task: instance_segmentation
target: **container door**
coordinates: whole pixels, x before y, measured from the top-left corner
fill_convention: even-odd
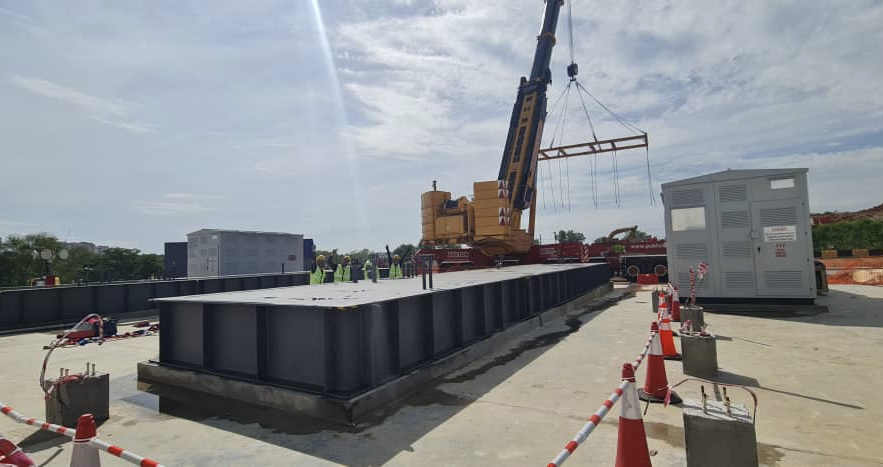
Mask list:
[[[716,184],[715,188],[718,204],[718,231],[719,247],[717,264],[721,271],[722,297],[753,297],[757,295],[756,269],[755,256],[752,237],[751,211],[748,186],[744,180],[739,182],[729,182]]]
[[[666,201],[668,214],[666,240],[668,251],[669,280],[678,285],[682,297],[689,297],[690,289],[689,270],[692,265],[695,270],[701,261],[711,265],[704,281],[697,284],[697,296],[717,296],[717,278],[719,274],[714,265],[715,261],[710,257],[714,250],[708,246],[714,244],[713,228],[716,218],[713,210],[714,202],[710,184],[675,188]]]
[[[798,207],[799,201],[795,200],[752,202],[752,232],[755,260],[757,267],[757,288],[759,296],[782,297],[804,296],[808,286],[806,274],[807,260],[802,241],[802,233],[805,229],[798,213],[803,212]]]

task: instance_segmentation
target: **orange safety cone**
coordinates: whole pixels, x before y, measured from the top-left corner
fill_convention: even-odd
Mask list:
[[[644,388],[639,393],[639,398],[645,401],[662,403],[665,399],[668,388],[668,384],[660,340],[659,326],[655,321],[651,325],[651,331],[653,335],[647,357],[647,369]],[[683,400],[672,390],[670,401],[671,404],[680,404]]]
[[[680,311],[680,302],[677,285],[672,285],[671,313],[671,320],[677,322],[681,322]]]
[[[629,382],[623,390],[621,415],[618,424],[618,437],[615,467],[652,467],[645,430],[642,418],[637,390],[635,384],[634,368],[631,363],[624,363],[621,375],[623,381]]]
[[[100,459],[98,449],[89,445],[88,442],[97,436],[94,418],[92,414],[84,414],[79,417],[74,438],[71,458],[70,467],[100,467]]]
[[[10,441],[0,436],[0,465],[11,465],[17,467],[31,467],[35,465],[33,461],[16,445]]]
[[[670,315],[666,314],[662,319],[659,325],[660,333],[659,331],[663,357],[667,360],[682,360],[682,356],[677,351],[674,343],[673,334],[671,327]]]
[[[664,315],[668,314],[668,310],[666,302],[666,296],[662,290],[660,293],[660,300],[659,305],[657,309],[657,322],[661,322]]]

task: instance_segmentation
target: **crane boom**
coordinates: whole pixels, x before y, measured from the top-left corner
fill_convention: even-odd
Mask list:
[[[509,130],[502,158],[499,174],[499,180],[506,180],[510,189],[509,204],[516,212],[531,208],[535,183],[537,155],[542,135],[547,103],[546,91],[551,79],[550,65],[552,50],[556,42],[555,34],[559,13],[564,0],[547,0],[543,20],[542,28],[538,37],[530,79],[522,77],[511,116]]]

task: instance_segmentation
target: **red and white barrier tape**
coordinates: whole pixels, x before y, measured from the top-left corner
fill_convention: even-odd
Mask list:
[[[75,438],[76,430],[71,428],[48,423],[38,419],[28,418],[14,410],[6,404],[0,402],[0,412],[17,422],[37,427],[43,430],[49,431],[61,434],[71,438]],[[143,467],[165,467],[158,462],[151,459],[145,458],[131,452],[105,442],[96,437],[89,440],[88,445],[104,451],[121,458],[133,464]]]
[[[73,438],[75,435],[75,429],[53,424],[38,419],[28,418],[14,410],[4,403],[0,402],[0,412],[17,422],[37,427],[43,430],[54,432]]]
[[[642,350],[639,354],[636,359],[632,364],[635,371],[637,371],[644,359],[648,353],[653,337],[657,333],[651,332]]]
[[[161,464],[154,460],[145,458],[119,447],[108,443],[97,438],[93,438],[89,440],[88,444],[93,447],[109,453],[130,463],[144,467],[163,467]]]
[[[562,465],[577,448],[580,444],[585,442],[589,436],[600,423],[603,418],[613,407],[622,395],[628,384],[633,384],[628,381],[623,381],[610,396],[589,419],[585,425],[578,431],[574,437],[554,459],[546,467],[558,467]],[[651,333],[643,349],[636,359],[632,364],[636,372],[649,350],[651,341],[655,333]]]

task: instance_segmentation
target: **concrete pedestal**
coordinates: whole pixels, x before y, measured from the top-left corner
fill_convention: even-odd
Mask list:
[[[97,373],[93,375],[84,376],[79,380],[59,384],[53,391],[56,397],[51,397],[45,401],[47,422],[73,428],[77,426],[79,416],[90,412],[98,423],[109,418],[109,373]],[[56,380],[50,379],[45,382],[50,386],[54,384]]]
[[[698,331],[705,325],[704,318],[704,312],[702,307],[690,305],[692,306],[682,306],[680,310],[682,324],[689,320],[692,322],[692,330]]]
[[[686,375],[694,376],[699,378],[708,379],[717,376],[718,372],[716,348],[716,339],[712,336],[686,335],[682,333],[680,337],[681,343],[681,351],[683,358],[683,370]]]
[[[743,406],[731,405],[731,415],[727,414],[724,402],[708,401],[705,414],[703,413],[701,401],[685,400],[683,404],[683,414],[687,467],[755,467],[759,466],[755,428],[748,410]]]

